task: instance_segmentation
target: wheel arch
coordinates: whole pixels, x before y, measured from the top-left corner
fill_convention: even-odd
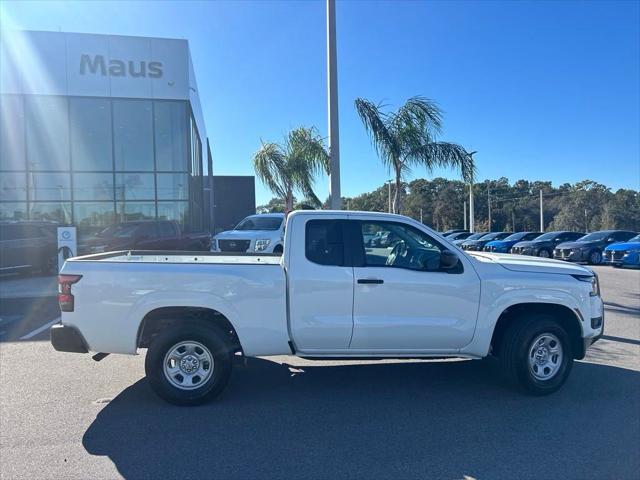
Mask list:
[[[574,358],[580,359],[584,357],[585,351],[582,333],[581,316],[580,312],[562,304],[555,303],[529,302],[512,304],[502,311],[494,327],[491,342],[491,352],[495,355],[500,356],[500,346],[507,327],[520,318],[525,315],[534,314],[549,314],[565,329],[571,341],[573,354]]]
[[[217,310],[207,307],[181,306],[162,306],[154,309],[148,312],[143,318],[138,328],[136,343],[136,348],[147,348],[155,336],[162,331],[180,322],[187,320],[195,321],[213,328],[217,328],[226,335],[231,347],[235,351],[242,351],[242,347],[237,333],[235,328],[227,316]]]

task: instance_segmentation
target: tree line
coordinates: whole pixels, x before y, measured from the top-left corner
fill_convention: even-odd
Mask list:
[[[595,231],[605,229],[621,229],[640,231],[640,192],[632,189],[620,189],[613,191],[604,185],[588,179],[574,184],[566,183],[555,187],[548,181],[535,181],[521,180],[511,183],[504,177],[497,180],[487,180],[474,184],[475,231],[538,231],[540,224],[540,210],[539,191],[543,191],[543,213],[545,230]],[[422,178],[402,183],[400,193],[404,207],[403,213],[439,231],[464,227],[465,202],[468,223],[469,183],[439,177],[431,180]],[[371,191],[352,197],[343,197],[343,208],[350,210],[388,212],[389,208],[389,188],[386,183]],[[275,197],[268,203],[257,208],[259,212],[285,212],[285,205],[281,199]],[[294,209],[327,208],[328,200],[321,205],[307,198],[294,203]],[[491,228],[488,222],[489,203],[491,207]],[[392,204],[396,194],[392,185],[391,190]]]
[[[345,209],[366,211],[390,211],[413,217],[438,230],[463,227],[465,223],[465,202],[469,196],[469,187],[473,184],[475,231],[537,231],[540,227],[540,190],[542,194],[544,230],[593,231],[603,229],[619,229],[640,230],[640,194],[637,190],[621,189],[614,192],[606,186],[590,180],[555,187],[548,181],[519,180],[511,185],[506,177],[477,183],[473,181],[477,168],[473,155],[477,152],[468,152],[460,144],[439,140],[443,122],[442,112],[436,103],[424,97],[418,96],[411,98],[395,111],[390,111],[383,105],[359,98],[355,100],[355,108],[383,165],[393,174],[392,185],[385,184],[372,191],[341,200]],[[263,142],[254,156],[254,166],[257,176],[276,195],[268,204],[258,207],[259,212],[287,212],[293,209],[326,208],[329,201],[322,203],[312,189],[316,175],[329,174],[329,155],[324,140],[315,128],[299,127],[288,133],[282,143]],[[453,168],[463,180],[451,180],[443,178],[406,180],[407,174],[421,168],[429,173],[438,167]],[[296,203],[296,193],[302,200]]]

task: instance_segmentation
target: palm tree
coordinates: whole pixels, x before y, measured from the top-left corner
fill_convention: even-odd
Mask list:
[[[403,176],[410,172],[414,167],[423,166],[430,172],[437,167],[447,167],[459,170],[465,180],[470,181],[475,171],[473,160],[463,147],[453,143],[436,141],[436,137],[440,134],[442,127],[442,113],[434,102],[426,98],[418,96],[411,98],[395,112],[385,113],[381,111],[384,106],[359,98],[355,100],[355,107],[371,138],[377,153],[386,166],[393,169],[395,176],[395,194],[393,204],[393,213],[400,213],[402,209],[401,189]]]
[[[254,157],[254,168],[257,175],[266,186],[277,196],[283,199],[286,213],[294,209],[294,192],[299,192],[307,199],[317,205],[321,203],[313,191],[313,184],[316,174],[323,171],[329,174],[329,157],[322,139],[314,128],[299,127],[289,132],[285,139],[284,144],[268,143],[263,142],[260,148]]]

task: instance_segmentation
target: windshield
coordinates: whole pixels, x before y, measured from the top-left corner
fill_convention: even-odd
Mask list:
[[[508,236],[503,240],[508,241],[514,241],[519,240],[523,238],[529,234],[529,232],[519,232]]]
[[[265,231],[269,230],[271,231],[279,229],[282,223],[283,219],[282,217],[277,217],[263,216],[257,215],[248,217],[241,221],[235,228],[235,230],[241,230],[245,231],[250,230],[260,230]]]
[[[535,240],[545,241],[548,240],[552,240],[559,236],[562,232],[549,232],[544,234],[543,234],[536,238]]]
[[[485,233],[487,232],[483,232],[481,233],[476,233],[467,237],[467,240],[474,240],[479,239],[487,234]]]
[[[139,226],[140,225],[134,224],[132,225],[122,225],[116,226],[110,231],[108,236],[119,238],[126,238],[135,236],[135,234]],[[107,235],[102,235],[105,236]]]
[[[577,241],[580,242],[594,241],[601,240],[605,238],[611,234],[613,232],[607,231],[603,231],[605,232],[600,231],[602,232],[594,232],[586,235],[578,239]]]
[[[628,240],[628,242],[640,242],[640,234]]]
[[[502,235],[504,235],[503,232],[490,232],[492,233],[488,233],[481,237],[482,240],[489,240],[498,239],[502,237],[503,239]]]

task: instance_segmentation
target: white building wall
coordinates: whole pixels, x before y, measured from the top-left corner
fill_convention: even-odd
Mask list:
[[[190,100],[203,145],[206,133],[187,40],[54,32],[18,31],[3,31],[0,35],[0,94],[24,94],[169,99]],[[155,68],[151,71],[152,61]]]

